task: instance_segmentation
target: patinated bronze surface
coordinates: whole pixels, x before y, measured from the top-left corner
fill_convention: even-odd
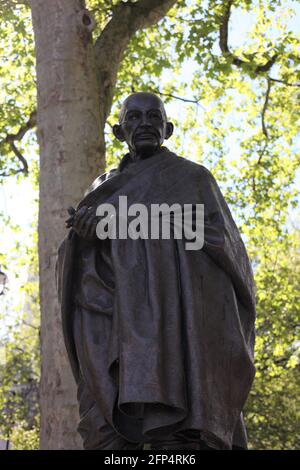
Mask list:
[[[120,114],[120,124],[114,127],[114,136],[127,142],[129,149],[117,169],[98,178],[67,221],[70,230],[59,251],[58,266],[58,284],[66,346],[77,385],[81,419],[79,429],[86,449],[137,449],[149,442],[154,449],[216,449],[247,448],[247,440],[242,413],[254,376],[253,354],[255,307],[252,271],[243,242],[226,203],[214,178],[207,169],[184,158],[179,157],[161,145],[172,134],[173,126],[167,119],[162,102],[152,94],[137,93],[126,99]],[[95,235],[96,207],[103,202],[117,204],[119,195],[127,195],[129,205],[138,202],[148,206],[154,203],[205,204],[204,249],[188,252],[182,239],[99,240]]]

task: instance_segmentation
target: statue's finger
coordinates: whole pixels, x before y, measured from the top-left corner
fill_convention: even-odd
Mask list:
[[[64,221],[66,222],[64,223],[69,223],[73,221],[74,219],[74,215],[73,215]]]
[[[81,225],[81,221],[84,216],[87,212],[87,208],[88,207],[84,206],[78,210],[75,214],[74,216],[74,220],[73,224],[76,228]]]
[[[91,215],[87,209],[87,207],[80,215],[78,212],[78,217],[76,217],[76,227],[79,232],[83,231],[84,228],[88,221],[91,216]]]
[[[68,215],[74,216],[76,212],[75,208],[71,206],[69,206],[67,210],[67,212],[70,214]]]
[[[75,217],[78,218],[79,218],[84,215],[87,211],[88,210],[87,206],[83,206],[77,211],[76,212]]]

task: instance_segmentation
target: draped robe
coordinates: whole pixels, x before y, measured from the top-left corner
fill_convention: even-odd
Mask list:
[[[93,427],[107,423],[118,433],[131,442],[146,442],[175,435],[180,436],[193,430],[209,446],[218,449],[247,448],[247,440],[242,412],[254,378],[253,350],[254,340],[255,301],[252,271],[244,245],[227,205],[214,178],[206,168],[176,155],[164,147],[152,157],[134,162],[126,155],[118,169],[97,179],[79,204],[95,207],[102,203],[117,205],[119,195],[128,196],[128,204],[143,203],[148,207],[155,203],[204,204],[204,245],[201,250],[189,251],[185,249],[186,240],[172,239],[104,240],[84,241],[72,229],[60,247],[57,266],[58,289],[62,310],[62,319],[65,342],[78,390],[81,419],[79,427],[87,448],[93,448]]]

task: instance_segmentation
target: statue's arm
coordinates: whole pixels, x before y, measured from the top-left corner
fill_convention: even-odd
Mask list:
[[[246,250],[238,229],[234,221],[229,208],[220,190],[216,181],[210,172],[206,169],[202,173],[201,184],[204,196],[204,208],[205,212],[204,229],[204,243],[203,250],[226,272],[230,275],[239,297],[243,304],[250,305],[254,308],[255,304],[254,285],[252,269]]]
[[[76,211],[73,207],[68,208],[69,217],[66,221],[66,227],[74,230],[79,237],[87,241],[92,241],[96,240],[96,227],[99,220],[99,217],[96,216],[96,210],[94,206],[90,207],[86,205],[79,205],[79,207]],[[105,181],[111,178],[118,170],[114,169],[109,172],[102,175],[97,178],[86,193],[86,195],[94,191]]]
[[[77,234],[82,239],[91,241],[96,239],[96,226],[99,219],[95,213],[95,208],[93,207],[82,206],[81,208],[76,211],[66,220],[66,224],[67,228],[72,228]]]

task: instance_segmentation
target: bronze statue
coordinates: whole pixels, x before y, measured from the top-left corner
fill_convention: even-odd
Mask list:
[[[83,439],[85,449],[142,449],[146,442],[154,449],[218,449],[247,448],[247,440],[242,411],[254,378],[253,352],[254,340],[255,301],[252,271],[243,242],[226,203],[214,178],[206,168],[176,155],[161,144],[172,135],[173,125],[167,119],[162,100],[150,93],[134,93],[125,100],[120,113],[120,122],[113,129],[116,138],[127,143],[129,151],[123,158],[118,168],[98,178],[75,210],[70,208],[67,223],[70,230],[59,251],[58,266],[58,284],[66,346],[77,385],[81,421],[78,429]],[[97,206],[106,203],[116,205],[120,195],[127,195],[128,204],[140,203],[148,207],[152,204],[204,204],[204,244],[201,250],[186,251],[183,239],[119,239],[98,239],[96,229],[99,219],[96,215]]]

